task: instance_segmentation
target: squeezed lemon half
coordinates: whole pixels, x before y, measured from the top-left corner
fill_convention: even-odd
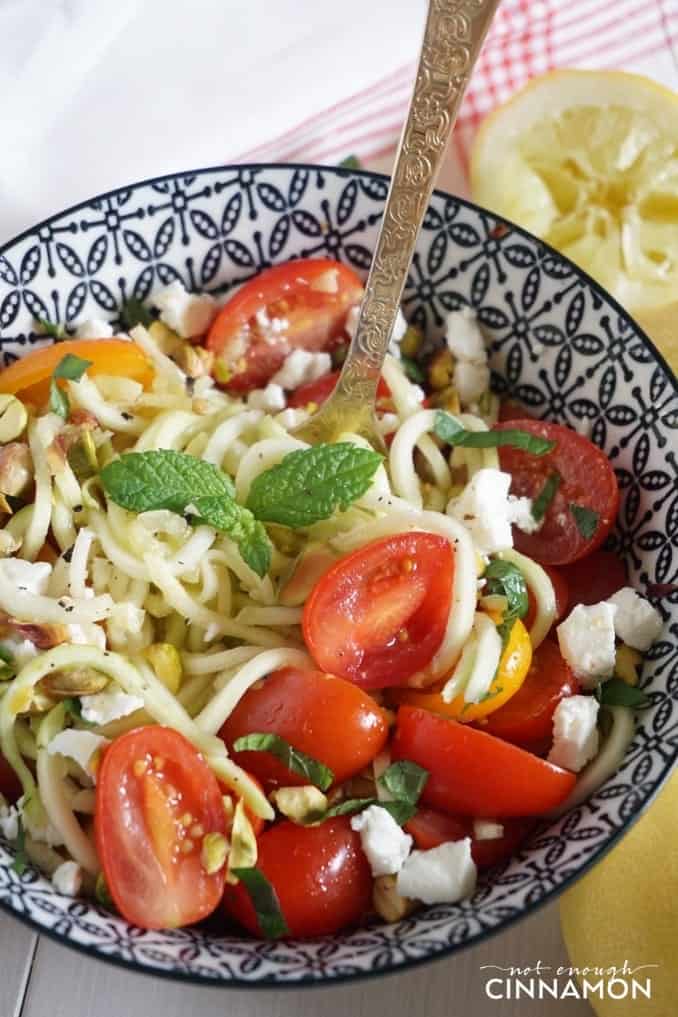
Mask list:
[[[538,77],[483,122],[475,139],[471,159],[471,183],[474,200],[532,231],[583,267],[630,310],[658,307],[675,300],[678,293],[678,95],[641,76],[627,73],[565,70]]]

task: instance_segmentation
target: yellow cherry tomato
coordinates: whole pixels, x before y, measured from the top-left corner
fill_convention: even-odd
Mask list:
[[[465,723],[478,720],[490,714],[506,703],[520,688],[530,668],[532,657],[532,649],[528,633],[524,625],[520,620],[516,620],[513,626],[506,646],[503,652],[497,672],[485,698],[477,703],[466,703],[462,693],[449,703],[443,701],[440,691],[422,690],[399,688],[389,690],[389,698],[398,704],[407,703]]]
[[[0,372],[0,392],[20,395],[23,400],[39,406],[48,398],[50,378],[58,364],[65,355],[71,354],[92,362],[87,372],[92,375],[103,374],[126,377],[139,382],[145,387],[149,386],[154,374],[153,367],[144,352],[132,341],[121,339],[95,339],[91,340],[69,340],[53,344],[28,353]]]

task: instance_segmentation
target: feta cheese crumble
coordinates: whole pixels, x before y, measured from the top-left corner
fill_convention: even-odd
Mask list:
[[[183,338],[190,338],[202,335],[206,332],[215,314],[216,306],[214,299],[208,294],[194,294],[187,291],[180,281],[176,280],[152,296],[152,302],[160,311],[160,319]]]
[[[31,593],[37,595],[46,595],[53,565],[45,562],[30,562],[14,557],[0,559],[0,568],[6,581],[14,586],[18,591]]]
[[[19,834],[19,823],[20,813],[18,808],[7,804],[2,796],[0,796],[0,833],[7,841],[13,841],[17,839]]]
[[[591,690],[603,680],[612,675],[615,663],[615,631],[614,622],[616,611],[616,606],[608,602],[603,602],[589,607],[578,603],[565,621],[558,626],[557,635],[561,653],[576,675],[585,689]]]
[[[599,735],[597,725],[597,718],[599,710],[599,703],[593,696],[573,695],[563,699],[558,703],[553,716],[553,744],[547,758],[548,761],[572,772],[578,772],[597,754],[599,743]]]
[[[82,887],[82,869],[75,861],[66,861],[57,867],[52,876],[52,884],[59,893],[69,896],[74,897],[78,895]]]
[[[455,364],[452,381],[462,404],[468,406],[477,401],[483,393],[489,389],[490,375],[484,337],[478,325],[475,313],[468,306],[449,313],[446,323],[446,336],[448,348],[455,358]]]
[[[81,697],[81,712],[83,720],[99,726],[103,726],[113,721],[129,715],[143,708],[145,702],[139,697],[128,694],[118,689],[113,689],[94,694]]]
[[[114,335],[113,329],[109,322],[98,318],[91,318],[82,322],[77,326],[75,334],[77,338],[88,339],[109,338]]]
[[[468,837],[458,841],[444,843],[435,848],[424,851],[416,850],[412,852],[397,875],[396,890],[403,897],[421,901],[426,904],[447,903],[455,903],[472,895],[476,887],[477,869],[471,855],[471,839]]]
[[[81,768],[85,772],[94,780],[96,776],[96,765],[98,753],[102,748],[110,743],[109,739],[91,732],[72,729],[65,729],[57,734],[48,744],[47,751],[49,755],[59,755],[73,759]]]
[[[460,521],[469,531],[478,550],[484,554],[491,554],[498,551],[510,549],[513,545],[510,518],[510,505],[508,499],[508,493],[511,483],[511,476],[493,468],[484,468],[477,472],[458,497],[451,500],[447,508],[447,513]]]
[[[405,833],[387,810],[377,805],[372,805],[351,819],[351,828],[360,833],[362,848],[370,864],[373,877],[398,873],[409,854],[413,842],[412,837]]]
[[[508,498],[509,508],[509,521],[524,533],[529,534],[536,532],[540,529],[544,519],[537,521],[532,514],[532,499],[525,497],[517,497],[509,494]]]
[[[331,358],[329,354],[324,352],[316,352],[312,353],[303,349],[295,349],[289,355],[282,366],[271,379],[272,383],[286,390],[294,390],[302,385],[315,381],[331,371]]]
[[[611,597],[608,602],[616,608],[614,619],[614,625],[617,636],[625,643],[634,649],[646,652],[661,633],[663,622],[661,614],[646,600],[630,587],[624,587]]]
[[[271,382],[263,389],[256,389],[250,392],[247,398],[247,402],[249,407],[269,413],[276,413],[286,408],[286,397],[282,386],[278,384]]]

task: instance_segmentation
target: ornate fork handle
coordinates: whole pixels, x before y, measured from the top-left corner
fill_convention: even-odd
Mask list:
[[[401,138],[379,237],[367,283],[358,325],[336,393],[340,397],[350,395],[353,402],[358,389],[361,401],[371,403],[395,321],[415,242],[433,189],[434,183],[471,71],[499,0],[431,0],[412,99]]]

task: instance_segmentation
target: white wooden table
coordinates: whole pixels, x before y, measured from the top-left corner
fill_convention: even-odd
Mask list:
[[[569,964],[560,933],[557,904],[552,904],[508,931],[454,957],[397,976],[328,989],[236,991],[194,987],[154,977],[138,975],[83,956],[36,935],[16,921],[0,913],[0,1017],[187,1017],[304,1017],[531,1017],[593,1017],[587,1002],[570,1000],[492,1002],[485,994],[486,973],[480,967],[489,963],[526,967],[538,962],[555,967]]]

